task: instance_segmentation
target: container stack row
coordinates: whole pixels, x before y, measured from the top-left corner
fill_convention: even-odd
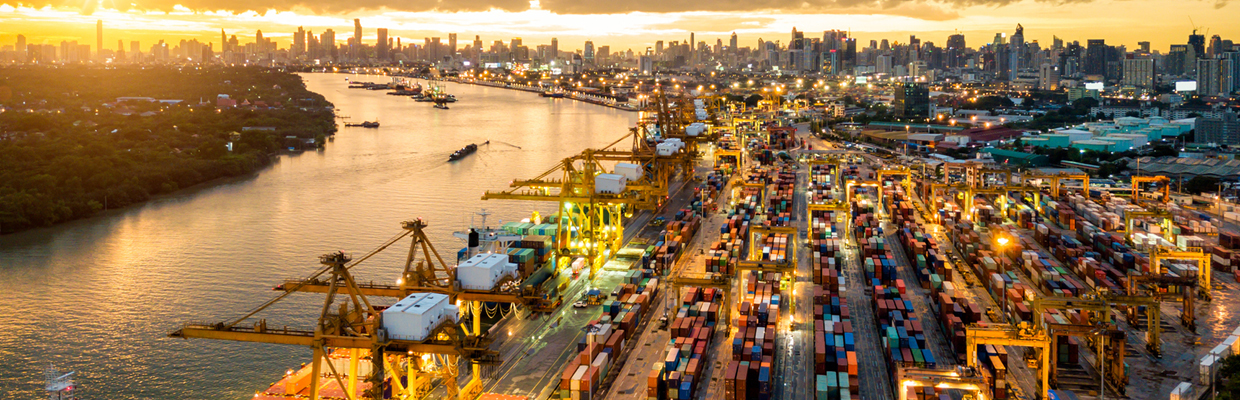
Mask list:
[[[838,211],[815,211],[812,216],[811,247],[813,251],[814,287],[813,309],[814,323],[814,348],[815,400],[853,400],[860,399],[858,360],[855,345],[856,341],[847,298],[847,285],[844,267],[844,253],[840,246],[839,229],[836,222]]]
[[[558,394],[560,399],[588,400],[599,394],[599,386],[613,369],[635,333],[643,311],[647,308],[654,289],[649,284],[639,293],[628,293],[628,290],[636,290],[636,285],[624,288],[620,301],[609,301],[603,305],[603,311],[599,319],[593,320],[588,324],[595,327],[577,343],[577,355],[571,360],[561,375]],[[657,279],[653,284],[657,287]]]
[[[685,289],[681,298],[679,310],[669,325],[670,339],[661,355],[662,361],[657,363],[647,376],[646,397],[651,400],[687,400],[695,397],[695,393],[707,385],[703,373],[711,367],[710,350],[714,329],[720,316],[720,306],[724,300],[720,290],[709,288],[690,287]]]
[[[724,370],[724,397],[728,400],[768,400],[772,398],[772,367],[775,357],[775,339],[780,316],[779,274],[750,271],[744,274],[742,299],[738,306],[737,333],[731,344],[731,358]]]

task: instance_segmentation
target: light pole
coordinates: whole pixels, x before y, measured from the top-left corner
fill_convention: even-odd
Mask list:
[[[1004,292],[1000,297],[1003,301],[1001,307],[1000,314],[1003,321],[1001,322],[1007,323],[1007,317],[1006,302],[1007,304],[1006,286]],[[1002,249],[1011,241],[1005,236],[999,235],[996,240],[997,244],[998,244],[1000,256],[1002,256]]]

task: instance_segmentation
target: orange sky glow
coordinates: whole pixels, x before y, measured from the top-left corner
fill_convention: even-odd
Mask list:
[[[737,31],[741,46],[755,47],[758,39],[786,41],[793,26],[813,37],[831,29],[850,30],[863,48],[872,40],[907,41],[910,34],[942,46],[949,34],[958,31],[965,34],[968,46],[975,47],[991,41],[997,32],[1012,33],[1018,22],[1024,26],[1026,39],[1049,45],[1053,35],[1069,41],[1102,38],[1109,44],[1136,48],[1138,41],[1151,41],[1155,50],[1165,53],[1170,44],[1185,43],[1195,24],[1206,34],[1240,41],[1240,6],[1216,0],[1102,0],[1088,1],[978,0],[920,1],[822,0],[833,7],[806,9],[778,7],[779,0],[759,2],[777,7],[746,11],[742,3],[728,4],[717,10],[692,9],[651,12],[601,8],[599,13],[588,12],[592,2],[555,12],[535,2],[524,8],[481,0],[467,3],[480,9],[459,11],[419,10],[417,6],[364,2],[359,10],[345,5],[288,0],[262,12],[248,11],[233,4],[220,3],[221,10],[206,10],[212,2],[190,8],[179,3],[124,6],[113,0],[77,5],[46,3],[13,3],[0,0],[0,46],[14,44],[17,34],[24,34],[29,42],[54,44],[66,40],[95,45],[95,20],[104,20],[104,47],[115,48],[117,40],[141,42],[144,49],[160,39],[174,43],[188,38],[218,44],[220,28],[244,42],[251,42],[257,29],[286,47],[298,25],[317,34],[330,27],[341,42],[352,36],[352,18],[361,18],[366,43],[375,41],[375,28],[388,28],[390,36],[420,43],[424,37],[438,36],[446,40],[448,31],[458,33],[461,47],[480,34],[484,43],[520,37],[532,47],[558,37],[561,49],[579,49],[585,40],[612,47],[612,51],[641,50],[657,41],[687,40],[690,31],[711,45]]]

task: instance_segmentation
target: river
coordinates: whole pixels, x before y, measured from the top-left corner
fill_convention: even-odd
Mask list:
[[[639,115],[565,99],[547,99],[528,92],[448,83],[444,89],[462,99],[447,111],[382,92],[346,88],[345,78],[386,83],[387,77],[325,74],[304,74],[309,89],[322,94],[353,122],[379,120],[380,129],[342,128],[324,151],[286,155],[257,174],[179,193],[92,219],[0,237],[0,304],[6,304],[0,326],[0,400],[43,398],[43,369],[50,363],[77,372],[78,395],[86,399],[240,399],[249,397],[310,358],[309,348],[262,344],[172,339],[165,336],[185,321],[220,321],[238,317],[276,294],[271,288],[285,278],[305,276],[318,267],[318,255],[339,250],[362,255],[398,232],[401,221],[421,217],[430,223],[429,233],[441,254],[454,252],[463,244],[449,234],[467,225],[471,214],[484,207],[492,213],[490,225],[526,217],[535,209],[554,209],[551,203],[479,200],[485,189],[504,189],[512,179],[532,177],[585,148],[602,146],[622,136]],[[312,327],[322,295],[298,294],[259,315],[268,319],[269,326]],[[403,266],[403,249],[393,248],[359,267],[358,279],[393,280]],[[473,155],[455,163],[446,163],[447,155],[467,144],[489,141]]]

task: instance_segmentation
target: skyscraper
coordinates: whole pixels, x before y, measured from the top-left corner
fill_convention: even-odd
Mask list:
[[[290,55],[294,58],[305,55],[306,49],[306,31],[300,25],[294,35],[294,41],[291,49],[290,50]]]
[[[558,59],[559,55],[558,44],[558,38],[552,38],[549,51],[549,58],[552,60]]]
[[[1130,85],[1139,89],[1153,89],[1156,77],[1154,60],[1151,58],[1137,58],[1133,59],[1124,59],[1121,84],[1126,85]]]
[[[928,88],[923,84],[907,82],[898,87],[894,90],[894,100],[895,112],[897,116],[908,118],[926,118],[929,114],[930,105]]]
[[[1085,75],[1103,75],[1105,72],[1105,68],[1107,57],[1108,47],[1103,39],[1090,39],[1087,42],[1084,70]]]
[[[447,53],[450,57],[455,58],[455,55],[458,49],[457,37],[457,33],[449,33],[448,40],[448,44]]]
[[[960,34],[953,34],[948,37],[946,45],[946,65],[950,68],[955,68],[964,67],[964,53],[966,45],[964,35]]]
[[[100,20],[97,20],[96,28],[97,38],[97,46],[96,44],[97,55],[101,58],[103,54],[103,26],[101,18]]]
[[[730,52],[734,53],[733,54],[737,53],[738,45],[738,38],[737,33],[733,32],[730,37],[729,48]]]
[[[385,61],[389,60],[388,30],[385,28],[378,28],[377,31],[376,54],[380,61]]]
[[[27,54],[27,47],[26,38],[23,34],[18,34],[16,38],[16,47],[15,49],[22,58],[22,63],[28,60],[26,56]]]
[[[335,34],[333,30],[329,28],[324,31],[320,36],[320,45],[323,50],[324,56],[329,57],[333,60],[336,60],[338,56],[338,52],[336,44]]]
[[[1232,60],[1227,58],[1205,58],[1197,60],[1197,70],[1198,92],[1204,96],[1225,96],[1235,90],[1235,86],[1232,76]]]
[[[256,52],[261,54],[266,52],[264,38],[261,30],[257,30],[256,35],[256,43],[255,41]]]
[[[583,53],[583,59],[584,63],[589,64],[593,64],[595,60],[595,50],[594,45],[592,41],[587,40],[585,43]]]
[[[221,29],[221,53],[230,51],[231,50],[228,45],[228,41],[224,29]]]
[[[1192,52],[1194,58],[1203,58],[1205,54],[1205,35],[1198,35],[1196,30],[1193,30],[1193,33],[1190,35],[1188,43]]]
[[[352,41],[352,56],[356,58],[360,58],[362,54],[362,27],[360,23],[360,19],[354,19],[355,29],[354,33],[354,37]]]
[[[1018,23],[1015,33],[1010,37],[1009,44],[1009,60],[1008,64],[1009,70],[1008,76],[1013,79],[1018,71],[1024,67],[1024,59],[1025,47],[1023,31],[1023,26]]]

